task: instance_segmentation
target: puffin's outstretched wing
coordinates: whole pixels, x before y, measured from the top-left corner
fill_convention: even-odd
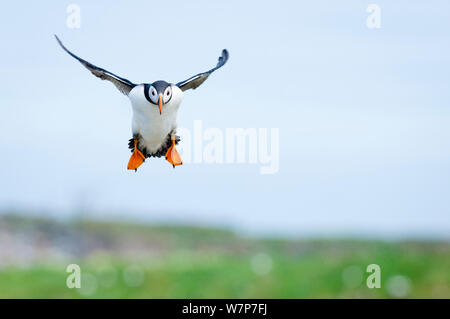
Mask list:
[[[128,95],[129,93],[136,85],[128,80],[120,77],[104,69],[98,67],[80,58],[68,50],[62,43],[59,38],[55,34],[55,37],[61,47],[70,55],[76,59],[82,64],[96,76],[103,80],[107,80],[113,83],[123,94]]]
[[[223,49],[221,55],[218,60],[218,64],[212,69],[206,72],[200,73],[184,81],[177,83],[176,85],[183,91],[190,89],[194,89],[201,85],[209,76],[210,74],[224,65],[227,61],[229,57],[229,52],[225,49]]]

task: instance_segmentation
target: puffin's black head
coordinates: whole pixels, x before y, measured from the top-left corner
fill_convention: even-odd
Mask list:
[[[147,100],[151,103],[159,106],[160,114],[162,113],[162,105],[168,103],[172,96],[172,91],[171,84],[161,80],[160,81],[156,81],[150,84],[145,84],[144,91],[145,96]]]

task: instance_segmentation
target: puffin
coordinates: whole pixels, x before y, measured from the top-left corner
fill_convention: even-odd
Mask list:
[[[118,90],[129,98],[132,108],[132,138],[128,141],[128,146],[132,153],[127,166],[128,170],[137,170],[148,157],[164,157],[174,168],[182,163],[182,159],[175,146],[180,142],[180,137],[176,135],[178,110],[183,98],[183,92],[190,89],[195,89],[199,86],[215,71],[225,65],[229,57],[228,51],[223,49],[215,67],[205,72],[199,73],[185,80],[175,84],[162,80],[158,80],[151,83],[136,84],[126,79],[93,64],[79,57],[67,49],[58,37],[54,35],[58,43],[64,51],[77,60],[93,74],[100,79],[112,82]]]

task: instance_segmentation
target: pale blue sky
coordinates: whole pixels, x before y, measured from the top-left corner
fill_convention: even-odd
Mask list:
[[[50,212],[55,216],[69,216],[80,207],[88,207],[94,217],[127,217],[161,221],[226,225],[243,231],[297,235],[353,235],[389,237],[420,236],[450,237],[450,2],[377,1],[381,8],[381,29],[371,30],[366,27],[366,6],[374,1],[278,1],[274,2],[214,1],[116,1],[73,1],[81,6],[81,29],[68,29],[66,24],[68,0],[52,4],[16,1],[3,4],[0,14],[2,47],[1,54],[0,179],[0,209],[17,208],[37,212]],[[150,82],[160,79],[177,82],[214,65],[220,50],[226,46],[231,56],[229,63],[197,90],[187,92],[179,113],[179,126],[191,128],[194,120],[202,120],[205,127],[280,128],[280,171],[274,175],[260,175],[258,165],[220,165],[190,164],[174,170],[162,159],[149,159],[137,174],[126,171],[131,112],[129,101],[110,84],[97,79],[59,48],[53,37],[55,32],[69,48],[89,61],[135,82]]]

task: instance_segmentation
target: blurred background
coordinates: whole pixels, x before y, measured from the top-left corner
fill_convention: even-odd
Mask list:
[[[0,12],[2,47],[1,53],[0,180],[0,297],[127,298],[271,298],[450,297],[450,90],[450,3],[441,0],[424,3],[378,1],[380,28],[367,27],[369,1],[337,3],[332,1],[225,2],[85,1],[51,3],[8,2]],[[131,115],[129,101],[111,84],[97,79],[58,47],[52,35],[57,33],[68,48],[81,57],[138,84],[162,79],[176,83],[213,66],[222,48],[230,50],[230,62],[210,77],[198,90],[186,92],[177,121],[182,128],[191,129],[195,120],[201,120],[205,128],[279,128],[279,170],[273,175],[260,175],[259,164],[222,164],[188,163],[174,170],[162,159],[149,159],[137,173],[126,171]],[[69,289],[66,285],[66,265],[78,263],[82,270],[82,289]],[[369,289],[366,284],[368,264],[379,264],[382,272],[380,289]],[[79,28],[71,24],[75,8],[79,9]]]

